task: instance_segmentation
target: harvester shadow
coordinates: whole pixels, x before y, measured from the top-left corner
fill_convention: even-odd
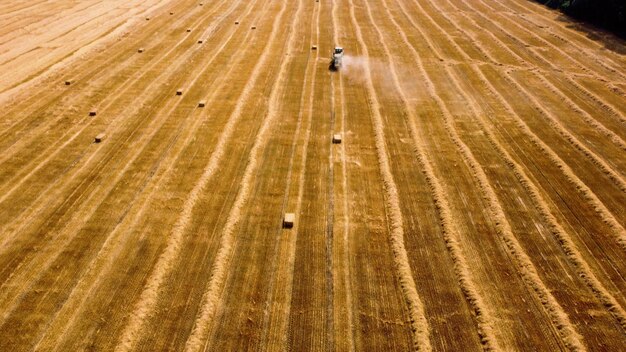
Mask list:
[[[329,71],[334,72],[338,71],[338,69],[334,64],[333,60],[331,60],[328,67]]]

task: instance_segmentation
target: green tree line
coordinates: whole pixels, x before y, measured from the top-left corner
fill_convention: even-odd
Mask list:
[[[626,0],[535,0],[553,8],[558,8],[566,14],[574,18],[588,22],[594,25],[608,29],[622,36],[626,36]]]

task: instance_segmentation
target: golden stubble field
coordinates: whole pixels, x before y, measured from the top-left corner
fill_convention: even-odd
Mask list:
[[[527,0],[255,0],[249,1],[101,0],[67,1],[9,0],[0,3],[0,351],[171,351],[323,351],[624,350],[626,339],[626,70],[625,42],[612,38],[595,39],[560,19],[558,14]],[[328,70],[330,52],[337,43],[346,49],[345,66],[336,73]],[[282,228],[284,213],[295,213],[294,227]],[[342,143],[332,144],[332,135],[341,134]]]

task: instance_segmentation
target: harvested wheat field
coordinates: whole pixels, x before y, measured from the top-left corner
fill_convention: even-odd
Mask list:
[[[553,351],[557,350],[624,351],[626,347],[626,42],[609,35],[597,36],[561,18],[558,13],[526,0],[178,0],[5,0],[0,6],[0,351],[430,351]],[[336,45],[344,47],[343,64],[335,71],[329,69],[331,53]]]

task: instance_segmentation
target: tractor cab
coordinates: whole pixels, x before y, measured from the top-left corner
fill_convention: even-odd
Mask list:
[[[336,70],[340,68],[342,64],[342,60],[344,52],[343,48],[341,47],[335,47],[333,53],[331,57],[331,70]]]

